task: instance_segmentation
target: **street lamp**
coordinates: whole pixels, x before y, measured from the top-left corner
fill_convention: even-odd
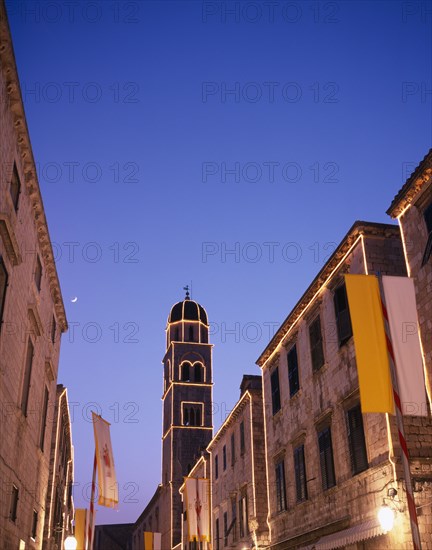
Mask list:
[[[393,510],[387,505],[384,502],[378,512],[378,518],[381,526],[384,532],[386,533],[392,530],[394,523],[395,515]]]
[[[77,540],[74,536],[69,536],[65,539],[64,544],[64,549],[67,550],[76,550],[77,548],[78,543]]]

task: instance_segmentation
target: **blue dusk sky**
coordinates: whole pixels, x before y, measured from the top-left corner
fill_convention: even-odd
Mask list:
[[[6,1],[25,108],[70,328],[62,339],[58,381],[68,386],[75,451],[75,505],[87,507],[94,449],[90,410],[94,409],[110,422],[120,493],[119,510],[98,509],[97,523],[135,522],[160,480],[162,367],[166,322],[171,306],[184,297],[183,285],[192,285],[192,296],[208,310],[214,349],[214,425],[217,429],[238,399],[242,373],[260,374],[255,362],[274,332],[355,220],[391,222],[385,212],[395,194],[431,146],[431,16],[428,2],[368,1],[224,1]]]

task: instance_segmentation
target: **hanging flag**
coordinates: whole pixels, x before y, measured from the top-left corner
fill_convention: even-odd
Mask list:
[[[87,518],[87,509],[75,509],[75,527],[74,534],[77,541],[77,550],[87,550],[87,523],[88,519]]]
[[[394,355],[395,364],[397,375],[399,393],[403,414],[418,416],[427,416],[426,393],[423,361],[419,333],[414,284],[412,278],[393,276],[383,276],[382,280]]]
[[[386,412],[394,414],[394,406],[392,385],[387,348],[379,285],[377,277],[372,275],[350,275],[345,275],[346,287],[355,346],[357,367],[359,380],[361,407],[363,413],[371,413]]]
[[[144,550],[161,550],[161,533],[145,532],[144,533]]]
[[[98,501],[99,505],[110,507],[115,507],[118,503],[118,487],[115,470],[110,434],[110,424],[98,415],[92,412],[95,439],[98,480],[99,497]]]
[[[189,541],[205,541],[210,542],[210,486],[209,479],[195,478],[185,478],[185,494],[187,515],[188,533],[188,537]]]

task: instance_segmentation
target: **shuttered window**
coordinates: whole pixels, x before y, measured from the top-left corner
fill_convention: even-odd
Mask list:
[[[243,456],[245,452],[245,438],[244,421],[242,421],[240,425],[240,455]]]
[[[48,408],[49,396],[49,392],[47,388],[45,387],[44,393],[44,397],[42,413],[42,421],[41,425],[40,442],[40,447],[42,451],[44,450],[45,434],[46,430],[47,416]]]
[[[281,409],[280,391],[278,371],[278,367],[272,372],[271,377],[271,383],[272,403],[272,407],[273,415],[277,413]]]
[[[39,291],[41,290],[42,278],[42,266],[41,261],[39,255],[37,255],[36,261],[36,265],[35,269],[34,278],[37,289]]]
[[[247,497],[246,492],[243,492],[240,498],[239,503],[239,522],[240,538],[244,537],[248,534],[249,530],[248,525],[248,508]]]
[[[228,523],[227,512],[224,512],[223,518],[224,524],[224,546],[227,546],[228,544]]]
[[[339,346],[341,346],[349,340],[352,335],[352,330],[347,297],[345,283],[336,289],[334,295],[334,303],[337,327]]]
[[[215,458],[215,479],[218,479],[219,475],[218,464],[218,455],[216,455]]]
[[[324,364],[325,360],[324,356],[322,335],[320,319],[320,315],[309,325],[309,334],[311,353],[311,358],[313,370],[316,371],[320,369]]]
[[[5,266],[1,257],[0,258],[0,328],[1,330],[1,325],[3,321],[3,314],[5,302],[7,286],[8,284],[8,274]]]
[[[235,461],[235,435],[233,432],[231,435],[231,465],[233,468]]]
[[[21,190],[21,185],[16,165],[14,163],[14,165],[10,187],[10,193],[14,207],[15,211],[18,211],[19,199],[20,194]]]
[[[226,445],[224,445],[223,448],[223,469],[225,472],[227,465],[227,460]]]
[[[331,488],[336,484],[334,466],[331,433],[330,427],[327,427],[318,434],[318,438],[320,458],[320,466],[321,470],[322,486],[324,490]]]
[[[276,488],[276,509],[278,513],[287,509],[286,495],[285,476],[284,465],[284,461],[282,460],[275,466]]]
[[[24,415],[27,416],[28,403],[29,397],[31,378],[33,359],[34,350],[33,345],[30,339],[28,341],[26,359],[25,365],[23,385],[21,405],[21,409]]]
[[[298,392],[300,387],[299,382],[298,358],[297,354],[296,345],[294,345],[288,353],[287,357],[288,367],[289,387],[290,397],[292,397]]]
[[[359,404],[347,411],[347,424],[349,445],[350,449],[351,467],[353,475],[357,474],[367,469],[368,465],[362,415],[360,406]]]
[[[422,262],[422,268],[426,264],[431,256],[432,252],[432,203],[424,210],[424,218],[428,234],[428,237],[423,257]]]
[[[12,522],[16,522],[17,516],[17,512],[19,496],[19,489],[14,485],[13,484],[12,489],[10,505],[9,518]]]
[[[304,446],[302,445],[294,449],[294,465],[295,473],[296,495],[297,502],[303,501],[307,499],[307,494],[306,473],[304,451]]]
[[[216,538],[216,550],[220,550],[220,531],[219,520],[217,517],[216,522],[216,534],[215,532]]]

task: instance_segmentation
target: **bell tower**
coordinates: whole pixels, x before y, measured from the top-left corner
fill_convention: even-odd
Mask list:
[[[207,313],[201,305],[191,299],[186,286],[186,298],[172,307],[168,320],[166,332],[166,351],[163,361],[163,397],[162,458],[162,485],[170,503],[171,516],[163,519],[170,524],[163,535],[162,548],[172,548],[181,542],[182,508],[181,496],[179,490],[183,480],[213,437],[212,403],[212,346],[209,342],[209,329]]]

